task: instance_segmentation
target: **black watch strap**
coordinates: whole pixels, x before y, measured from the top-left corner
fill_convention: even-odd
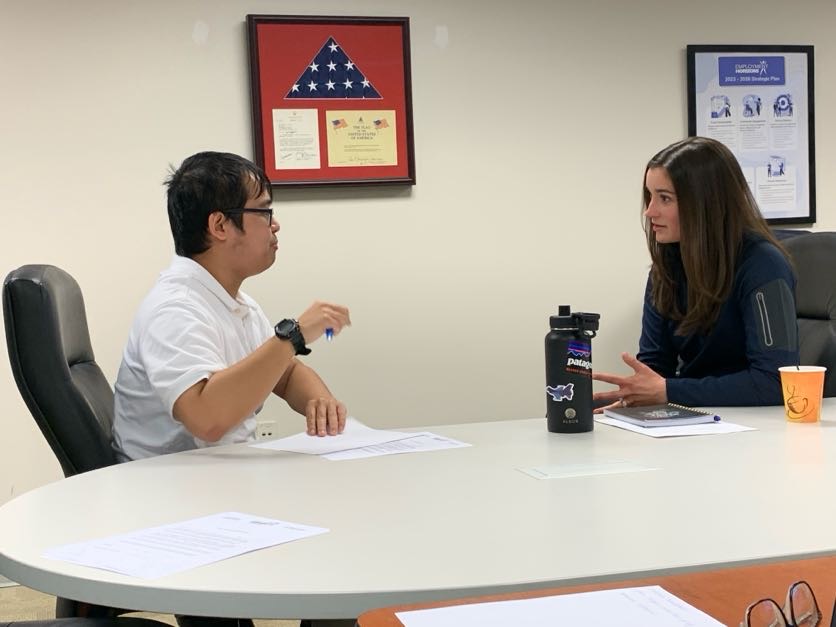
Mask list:
[[[288,318],[282,320],[274,326],[274,330],[277,337],[282,340],[286,340],[291,342],[294,348],[296,355],[307,355],[312,351],[305,344],[305,340],[298,323],[295,319]]]

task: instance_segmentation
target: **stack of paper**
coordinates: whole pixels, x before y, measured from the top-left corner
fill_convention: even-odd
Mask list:
[[[317,455],[333,461],[394,454],[417,452],[466,447],[471,445],[428,432],[407,432],[379,430],[368,427],[353,417],[348,417],[343,433],[336,436],[311,436],[304,432],[280,439],[252,444],[257,448]]]

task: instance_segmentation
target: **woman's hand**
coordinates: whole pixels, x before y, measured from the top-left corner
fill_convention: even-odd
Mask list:
[[[628,353],[622,353],[622,359],[635,373],[629,376],[620,376],[603,373],[592,373],[592,379],[616,385],[617,389],[593,394],[593,402],[610,402],[607,408],[658,404],[667,402],[666,389],[666,380],[650,368]],[[595,413],[603,412],[604,407],[596,408]]]

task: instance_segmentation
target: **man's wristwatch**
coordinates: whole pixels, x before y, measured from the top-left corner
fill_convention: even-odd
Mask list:
[[[287,319],[282,320],[275,325],[274,329],[276,337],[282,340],[286,340],[291,342],[294,348],[296,355],[306,355],[310,353],[311,349],[307,348],[305,344],[305,340],[299,326],[299,323],[294,319]]]

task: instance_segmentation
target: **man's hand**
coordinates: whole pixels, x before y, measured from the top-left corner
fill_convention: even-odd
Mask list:
[[[316,301],[304,312],[298,318],[299,326],[306,343],[311,343],[317,339],[329,328],[333,330],[334,335],[338,335],[343,328],[351,324],[348,307],[336,304],[320,301]]]
[[[347,412],[343,403],[331,397],[312,398],[307,402],[305,410],[307,425],[307,434],[321,436],[341,434],[345,427]]]
[[[618,389],[593,394],[593,401],[603,401],[611,403],[606,407],[627,406],[639,406],[663,403],[667,402],[666,389],[666,380],[650,368],[631,355],[622,352],[622,360],[633,369],[634,374],[629,376],[620,376],[603,373],[593,373],[592,379],[616,385]],[[601,413],[605,407],[595,409],[595,413]]]

